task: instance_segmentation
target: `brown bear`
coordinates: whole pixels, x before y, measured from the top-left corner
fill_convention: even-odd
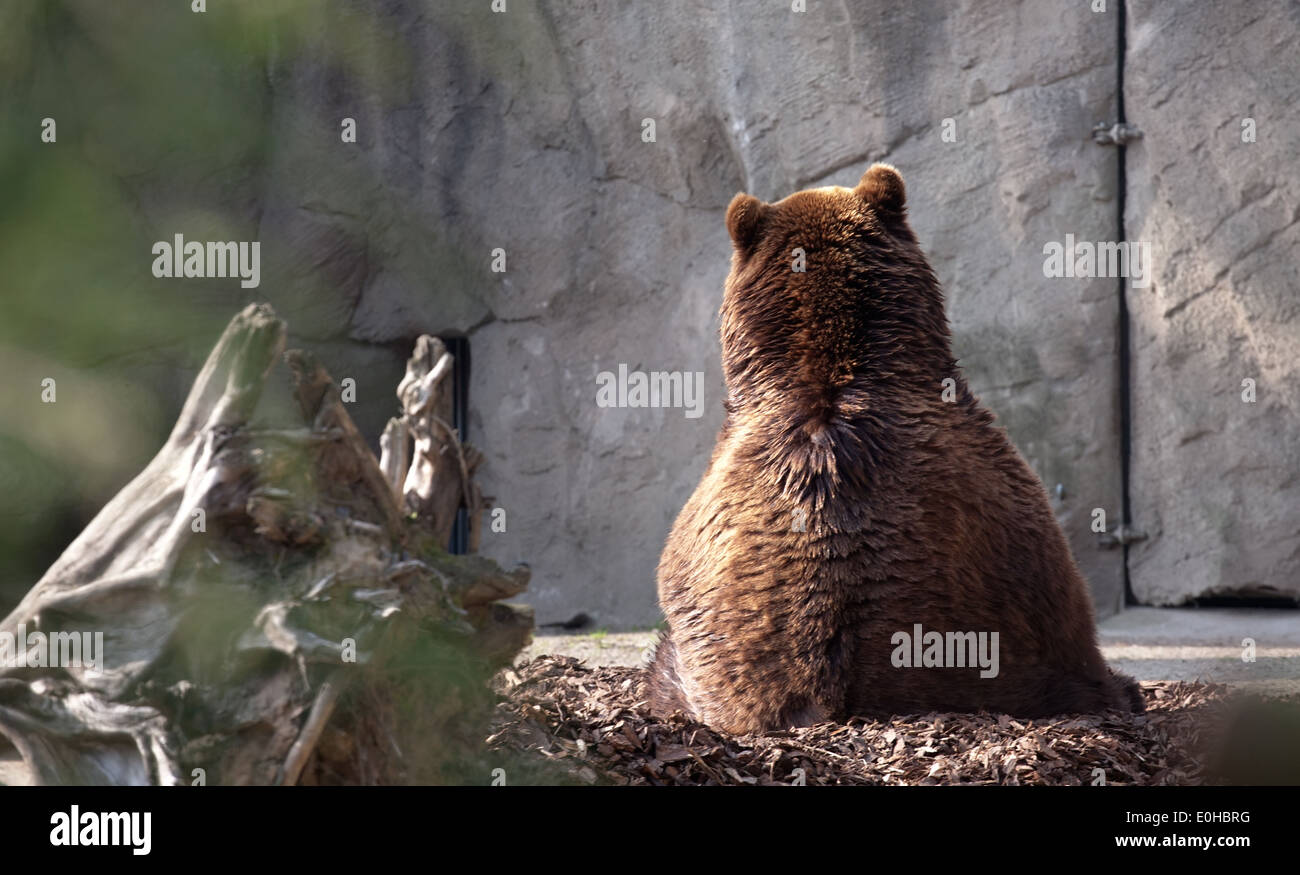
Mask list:
[[[1134,681],[1109,671],[1097,647],[1091,598],[1037,477],[969,389],[952,355],[943,294],[906,219],[904,182],[893,167],[875,163],[853,189],[836,186],[800,191],[772,205],[739,193],[727,209],[726,223],[735,248],[721,308],[722,365],[729,396],[709,469],[674,523],[658,568],[659,599],[668,623],[648,669],[650,706],[661,717],[676,711],[729,732],[755,732],[853,716],[985,710],[1026,717],[1144,707]]]

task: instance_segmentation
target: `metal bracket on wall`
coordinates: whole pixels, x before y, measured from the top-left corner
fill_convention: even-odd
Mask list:
[[[1148,534],[1133,527],[1121,524],[1112,532],[1099,534],[1098,539],[1099,546],[1105,549],[1109,549],[1119,546],[1148,539]]]
[[[1094,126],[1092,130],[1092,140],[1099,145],[1123,145],[1132,140],[1141,139],[1144,133],[1135,126],[1127,123],[1119,123],[1109,124],[1102,122]]]

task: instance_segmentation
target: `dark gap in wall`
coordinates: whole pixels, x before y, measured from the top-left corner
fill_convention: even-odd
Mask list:
[[[456,431],[462,444],[468,441],[468,397],[470,362],[469,339],[465,336],[448,336],[440,338],[454,359],[453,371],[450,378],[452,382],[453,416],[452,426]],[[468,552],[469,540],[469,519],[467,510],[463,505],[457,512],[451,535],[448,551],[454,554],[464,554]]]
[[[1238,595],[1228,594],[1226,595],[1209,596],[1193,599],[1191,604],[1196,607],[1215,608],[1219,607],[1236,608],[1258,608],[1292,610],[1300,609],[1300,600],[1294,597],[1245,594]]]
[[[1121,523],[1127,530],[1132,524],[1130,493],[1130,476],[1132,437],[1130,347],[1130,322],[1127,301],[1127,277],[1121,275],[1117,280],[1118,290],[1118,369],[1120,416],[1120,440],[1122,499]],[[1126,10],[1124,0],[1116,0],[1117,22],[1117,68],[1116,77],[1117,99],[1117,124],[1126,123],[1124,96],[1124,69],[1126,54]],[[1126,241],[1125,217],[1126,201],[1126,147],[1121,141],[1117,146],[1117,186],[1118,242]],[[1138,603],[1132,589],[1129,571],[1130,545],[1126,543],[1122,546],[1125,604],[1134,605]]]

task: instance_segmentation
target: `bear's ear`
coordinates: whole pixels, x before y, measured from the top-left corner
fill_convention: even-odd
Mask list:
[[[861,197],[877,209],[890,213],[901,214],[904,210],[906,203],[906,195],[903,179],[896,169],[890,165],[876,162],[864,174],[856,190]]]
[[[733,198],[727,210],[726,217],[727,228],[737,250],[748,255],[758,241],[767,210],[767,206],[757,198],[744,193],[738,193]]]

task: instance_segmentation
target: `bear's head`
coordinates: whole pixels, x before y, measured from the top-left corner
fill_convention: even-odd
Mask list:
[[[854,188],[831,186],[800,191],[770,205],[748,194],[737,194],[727,210],[726,224],[735,248],[722,306],[723,367],[733,406],[750,399],[786,395],[816,396],[820,405],[832,405],[844,391],[873,379],[939,380],[953,365],[941,290],[906,219],[906,193],[901,175],[890,165],[873,164]]]

